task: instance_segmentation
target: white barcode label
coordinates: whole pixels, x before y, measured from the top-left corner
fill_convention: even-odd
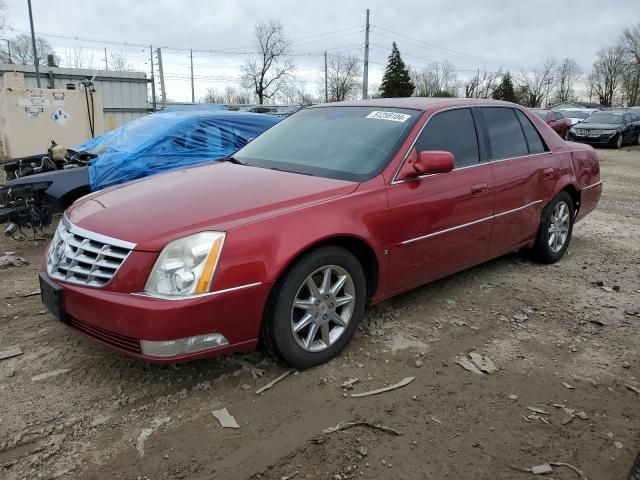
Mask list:
[[[375,119],[386,120],[398,122],[404,122],[408,120],[411,116],[409,115],[400,113],[383,111],[374,111],[368,114],[366,118]]]

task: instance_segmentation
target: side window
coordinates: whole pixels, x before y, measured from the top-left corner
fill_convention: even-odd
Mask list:
[[[469,108],[461,108],[437,113],[429,119],[427,124],[416,143],[417,151],[432,150],[450,151],[454,155],[456,168],[479,164],[479,152],[478,143],[474,120]]]
[[[547,150],[538,131],[524,113],[519,110],[515,110],[517,116],[524,131],[530,154],[536,154],[543,153]]]
[[[559,112],[555,112],[554,115],[555,116],[555,120],[560,120],[564,118],[564,116],[563,114]]]
[[[529,151],[522,128],[514,110],[510,108],[498,107],[481,107],[488,132],[491,151],[491,160],[497,160],[527,155]]]

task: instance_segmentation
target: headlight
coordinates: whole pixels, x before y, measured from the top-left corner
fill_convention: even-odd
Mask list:
[[[172,242],[166,245],[154,265],[145,286],[145,291],[148,295],[162,298],[181,297],[208,293],[224,243],[225,234],[221,232],[201,232]]]

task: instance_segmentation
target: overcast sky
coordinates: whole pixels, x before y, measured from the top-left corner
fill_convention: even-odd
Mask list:
[[[196,97],[202,96],[209,86],[220,90],[229,85],[237,85],[240,68],[247,53],[253,50],[255,23],[271,18],[280,19],[292,43],[297,76],[311,93],[317,93],[322,79],[323,51],[363,55],[365,8],[371,8],[371,62],[370,85],[378,85],[392,41],[396,40],[406,63],[419,69],[431,61],[446,59],[455,65],[461,78],[476,68],[499,69],[517,71],[536,68],[548,57],[574,57],[586,72],[590,69],[598,49],[615,42],[622,30],[640,19],[640,0],[577,0],[566,2],[554,0],[476,0],[362,1],[328,0],[319,1],[285,0],[260,1],[256,0],[91,0],[79,3],[62,0],[32,0],[35,29],[52,44],[62,59],[71,48],[82,47],[86,54],[93,54],[95,68],[101,68],[104,62],[104,50],[123,52],[138,70],[148,69],[148,53],[139,46],[118,45],[123,42],[174,48],[195,49]],[[190,101],[189,52],[166,48],[163,52],[167,82],[167,95],[179,101]],[[9,10],[9,25],[15,31],[4,31],[4,37],[29,31],[27,0],[4,0]],[[210,53],[219,50],[232,53]]]

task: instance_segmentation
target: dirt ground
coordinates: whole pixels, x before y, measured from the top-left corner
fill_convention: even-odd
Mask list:
[[[528,468],[548,462],[566,462],[576,467],[590,480],[623,479],[640,447],[640,391],[628,387],[640,386],[640,317],[628,314],[640,307],[640,146],[621,150],[598,150],[605,190],[598,210],[576,225],[568,256],[555,266],[533,264],[520,253],[504,257],[416,290],[369,309],[357,336],[341,357],[320,368],[293,373],[259,396],[255,390],[288,370],[259,352],[173,366],[151,365],[129,359],[78,336],[46,313],[37,295],[22,297],[37,290],[37,273],[44,244],[0,239],[0,252],[12,251],[28,260],[30,265],[0,270],[0,350],[18,345],[24,354],[0,362],[0,479],[100,478],[147,479],[387,479],[526,479],[534,476],[509,467]],[[456,363],[456,358],[474,350],[492,359],[499,371],[488,376],[469,372]],[[354,399],[349,395],[396,383],[406,377],[416,377],[408,386],[375,396]],[[223,430],[210,411],[227,408],[241,428]],[[323,435],[324,429],[354,420],[390,427],[399,434],[363,425]],[[557,480],[580,478],[571,468],[556,465],[547,477]],[[349,391],[342,382],[359,378]]]

